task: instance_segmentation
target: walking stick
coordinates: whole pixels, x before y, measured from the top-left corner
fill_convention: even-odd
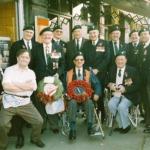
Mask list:
[[[96,117],[97,123],[100,130],[100,131],[101,134],[104,140],[105,136],[104,132],[102,128],[100,116],[97,114],[97,103],[95,103],[94,106],[94,113]]]
[[[116,118],[118,113],[118,107],[122,99],[122,96],[120,96],[119,101],[117,105],[117,110],[116,108],[115,116],[114,114],[111,120],[111,121],[110,125],[111,123],[110,128],[109,136],[111,136],[113,132],[114,124]]]

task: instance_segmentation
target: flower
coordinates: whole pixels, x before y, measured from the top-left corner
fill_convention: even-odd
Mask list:
[[[90,85],[90,84],[83,80],[76,80],[72,81],[68,86],[67,91],[68,96],[72,99],[74,99],[78,102],[80,103],[85,101],[92,96],[93,91]]]

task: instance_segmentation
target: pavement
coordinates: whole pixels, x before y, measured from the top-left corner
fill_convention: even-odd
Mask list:
[[[93,136],[88,136],[87,134],[87,130],[85,120],[84,122],[82,118],[78,120],[77,133],[77,139],[74,141],[69,141],[67,136],[66,136],[61,133],[57,134],[53,134],[47,127],[47,130],[42,134],[42,138],[43,142],[47,145],[42,149],[45,150],[150,150],[150,134],[145,134],[142,132],[144,128],[144,125],[139,124],[137,128],[132,128],[130,132],[126,134],[123,135],[119,133],[115,132],[110,136],[108,135],[109,131],[108,127],[103,127],[105,135],[105,136],[104,140],[101,135]],[[30,137],[31,129],[24,128],[25,140],[25,144],[23,148],[20,149],[23,150],[36,150],[40,149],[34,145],[30,143]],[[9,140],[8,150],[15,150],[15,144],[16,138],[14,137],[10,137]]]

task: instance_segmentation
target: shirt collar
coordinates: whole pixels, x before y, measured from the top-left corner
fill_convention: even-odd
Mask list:
[[[144,48],[146,47],[150,44],[150,40],[145,43]]]

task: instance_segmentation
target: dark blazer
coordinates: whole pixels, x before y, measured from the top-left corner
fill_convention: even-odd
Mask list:
[[[138,95],[139,85],[140,84],[139,81],[139,76],[135,68],[128,66],[126,66],[124,74],[123,83],[123,84],[125,87],[125,91],[124,96],[128,98],[130,100],[135,104],[137,104],[139,101]],[[113,82],[111,83],[116,83],[116,79],[117,67],[115,66],[113,66],[108,73],[106,84],[107,85],[109,84],[107,83]],[[133,83],[130,85],[125,85],[126,81],[126,80],[130,79],[131,79]]]
[[[92,42],[90,39],[84,46],[84,50],[85,62],[85,66],[88,67],[92,67],[92,69],[98,69],[99,71],[98,76],[102,76],[103,72],[104,73],[104,75],[107,70],[108,65],[110,60],[110,53],[109,49],[108,44],[106,41],[99,39],[96,45],[94,46],[93,47]]]
[[[26,46],[22,38],[21,40],[19,40],[13,43],[10,49],[9,54],[9,64],[10,66],[16,64],[17,63],[16,54],[20,49],[22,49],[26,48]],[[37,47],[38,43],[32,40],[32,44],[31,55],[32,57],[32,50],[36,48],[34,47]]]
[[[140,77],[142,80],[142,82],[144,85],[147,84],[147,81],[150,85],[150,43],[147,47],[143,48],[142,44],[140,47],[139,54],[139,63]]]
[[[115,65],[115,56],[114,51],[113,42],[111,41],[109,41],[109,45],[110,55],[110,59],[109,68],[113,65]],[[124,43],[120,42],[119,47],[119,52],[123,52],[122,51],[126,52],[126,47],[128,46]]]
[[[127,44],[126,50],[127,60],[127,64],[134,67],[138,69],[139,67],[139,62],[138,64],[139,60],[139,56],[140,42],[135,48],[131,42]]]
[[[64,72],[64,55],[62,51],[61,56],[61,57],[58,62],[58,69],[53,69],[53,61],[50,57],[47,65],[46,63],[44,53],[44,51],[43,44],[39,44],[34,50],[33,48],[32,54],[31,67],[35,72],[37,79],[37,81],[39,81],[45,77],[46,76],[52,76],[57,73],[59,74],[59,77],[61,77],[61,76]],[[52,44],[52,51],[61,52],[56,49],[54,44]]]
[[[78,51],[76,45],[75,40],[71,40],[73,41],[70,41],[67,43],[66,52],[65,58],[66,62],[66,69],[67,71],[71,69],[71,67],[72,69],[74,65],[73,62],[73,58]],[[85,44],[87,40],[83,38],[82,39],[82,44],[81,42],[80,50],[79,51],[83,52],[84,50],[83,51],[84,44]]]

